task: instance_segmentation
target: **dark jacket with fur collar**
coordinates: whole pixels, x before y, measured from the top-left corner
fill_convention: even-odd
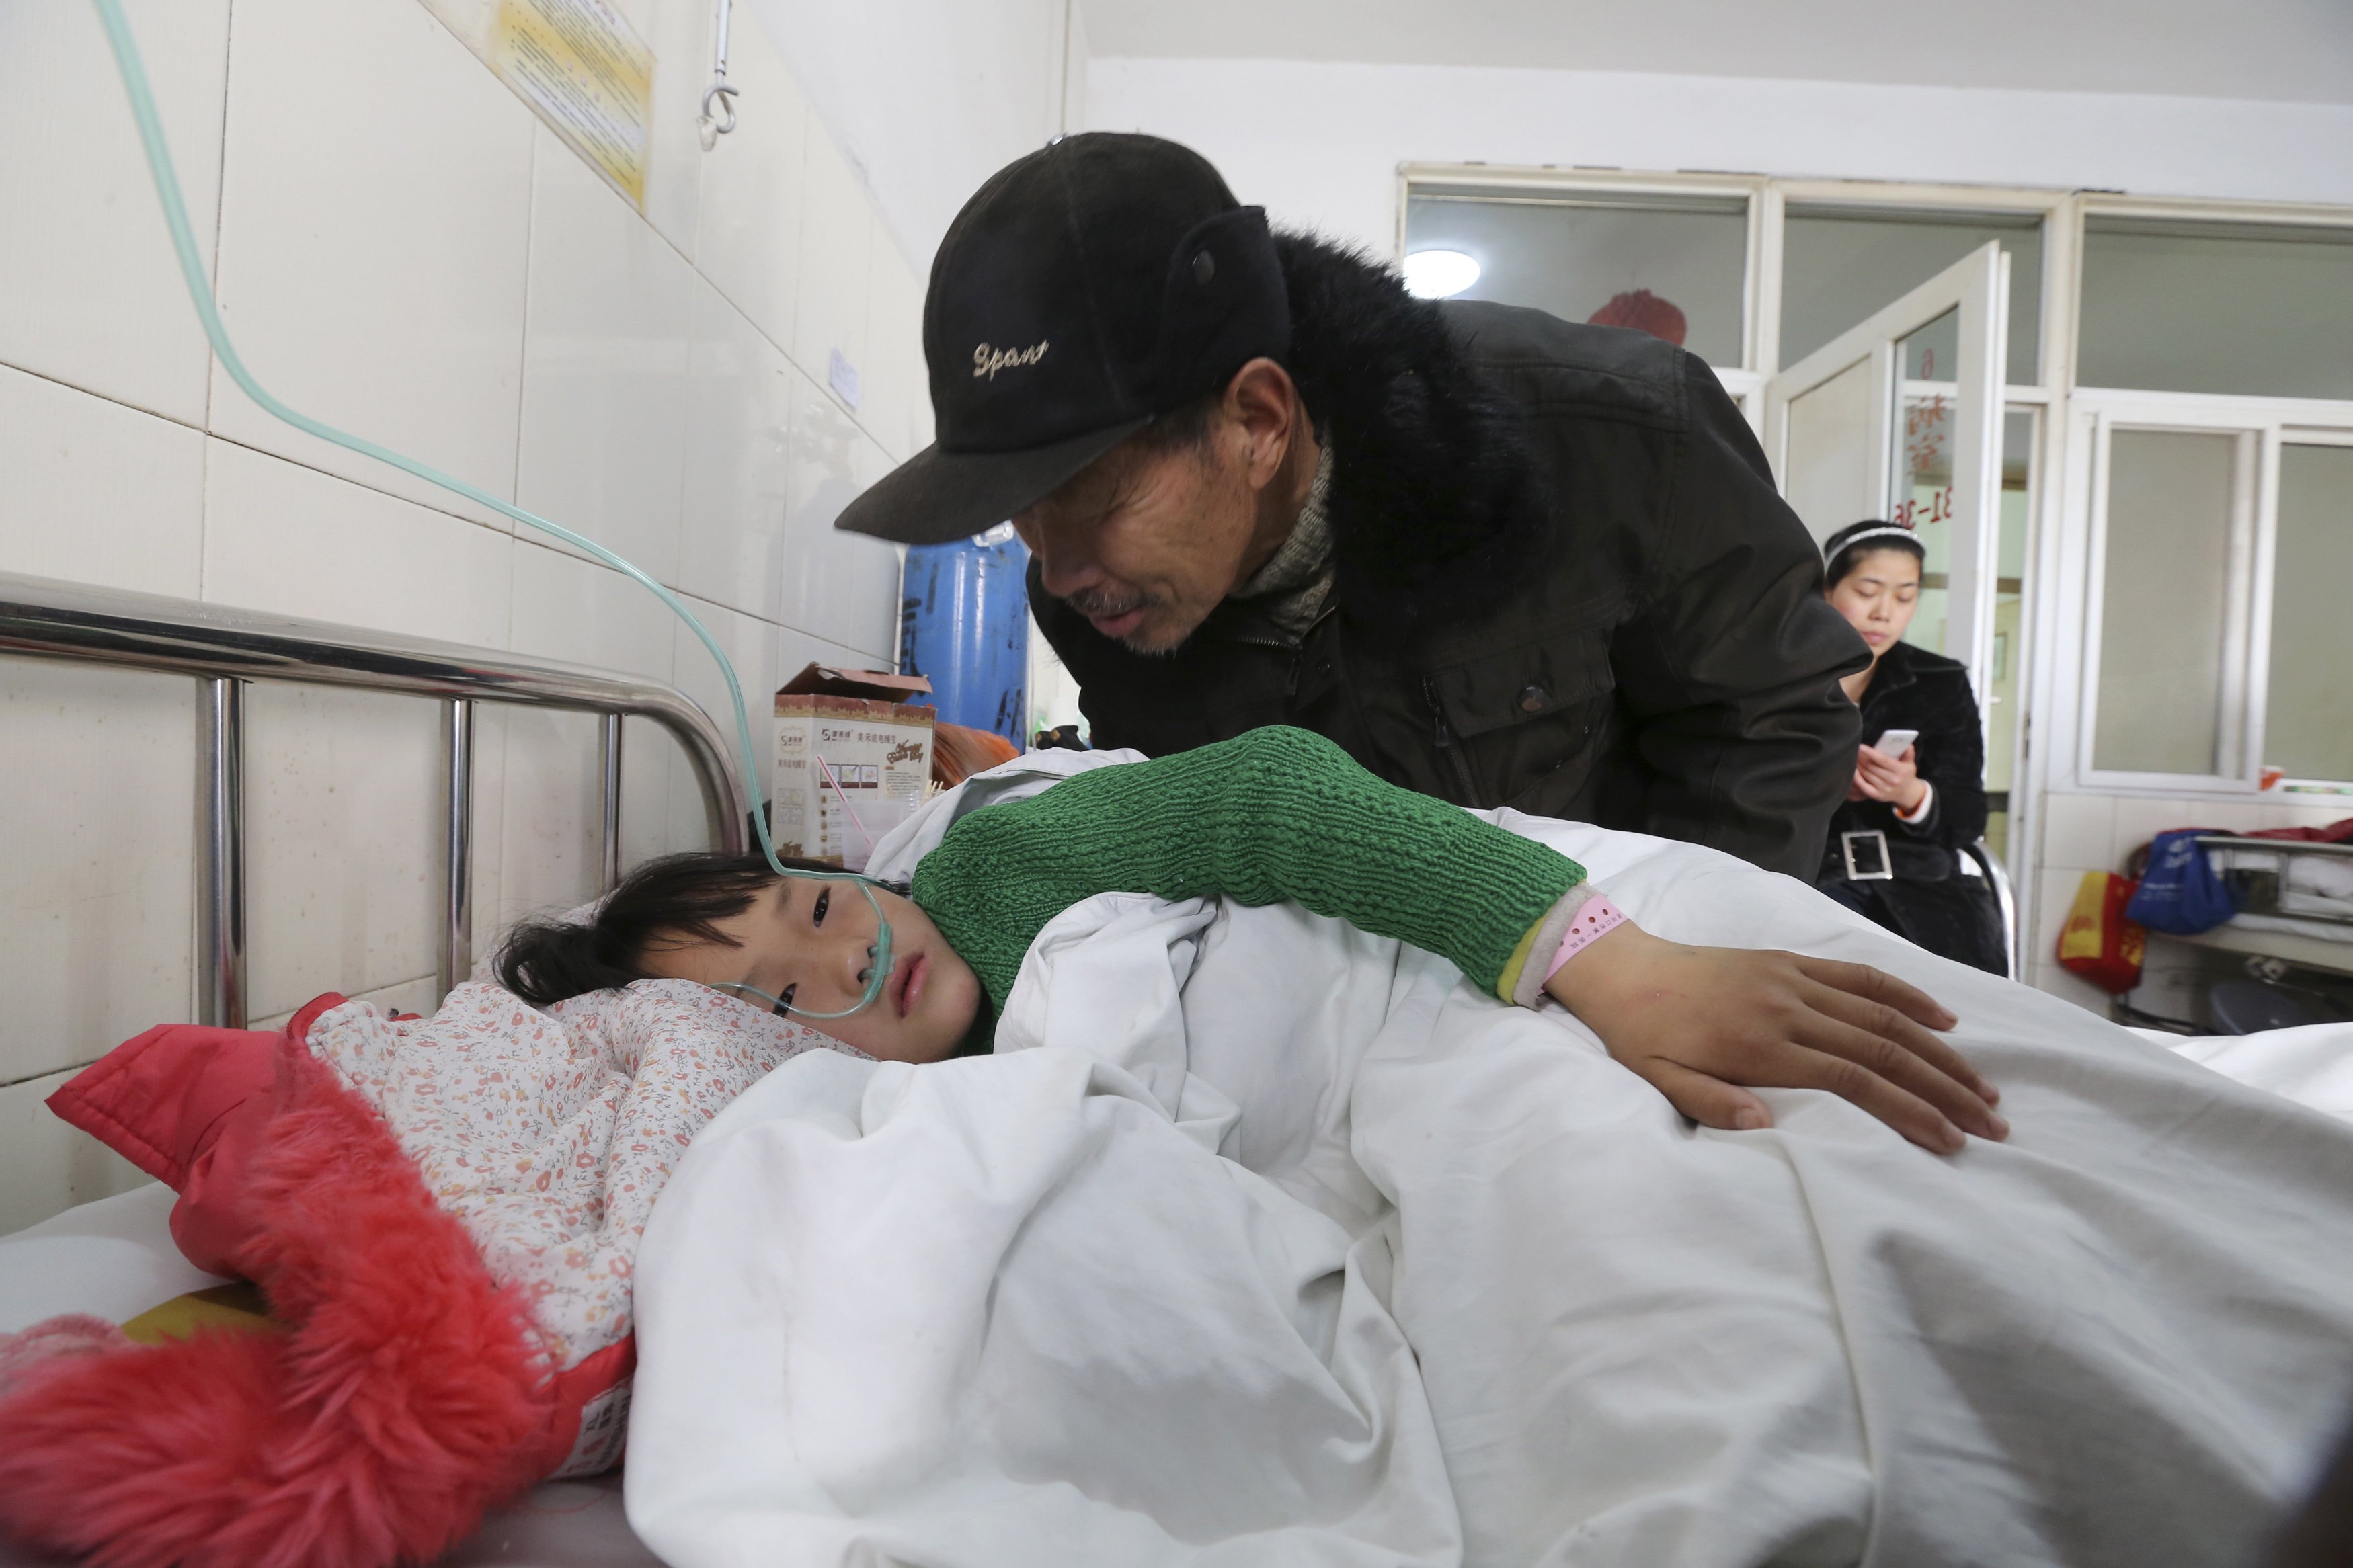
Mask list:
[[[1029,580],[1038,623],[1079,682],[1096,744],[1166,754],[1275,722],[1321,731],[1383,778],[1467,805],[1512,807],[1707,844],[1810,880],[1853,767],[1858,716],[1836,683],[1868,658],[1861,640],[1820,597],[1820,560],[1804,528],[1778,498],[1751,431],[1704,363],[1658,339],[1496,304],[1412,300],[1388,270],[1307,237],[1281,239],[1295,329],[1288,366],[1335,463],[1330,497],[1337,580],[1322,618],[1300,639],[1283,635],[1251,601],[1228,599],[1174,656],[1140,657],[1106,639]]]

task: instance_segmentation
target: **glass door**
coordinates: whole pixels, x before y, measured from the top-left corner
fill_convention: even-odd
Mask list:
[[[1998,679],[1997,602],[2000,568],[2008,260],[1998,242],[1990,242],[1765,382],[1765,446],[1786,497],[1818,542],[1854,521],[1881,517],[1915,529],[1926,553],[1922,603],[1907,639],[1963,662],[1982,701]]]

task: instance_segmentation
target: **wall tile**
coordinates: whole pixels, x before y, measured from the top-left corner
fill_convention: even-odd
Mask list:
[[[258,682],[247,696],[248,1012],[257,1016],[286,1013],[326,990],[355,994],[433,971],[438,961],[442,899],[444,753],[441,705],[429,698]]]
[[[717,847],[701,786],[681,744],[667,730],[651,721],[631,718],[624,723],[625,788],[622,829],[622,859],[626,869],[657,855],[683,851],[699,851]],[[758,728],[755,712],[755,743],[765,743],[765,738]],[[734,745],[730,738],[725,753],[732,758]]]
[[[746,703],[756,749],[767,731],[763,717],[773,717],[772,697],[785,676],[795,673],[812,659],[837,658],[847,651],[789,631],[773,623],[703,600],[690,598],[687,605],[718,642],[733,664]],[[673,684],[703,708],[729,742],[731,763],[733,757],[733,711],[724,681],[709,652],[681,621],[672,626]]]
[[[788,478],[777,617],[788,626],[890,663],[895,659],[899,568],[897,552],[882,541],[838,531],[832,525],[847,503],[890,468],[890,461],[828,395],[797,372],[793,378],[791,465]]]
[[[620,6],[655,56],[650,142],[643,217],[682,256],[695,255],[701,165],[703,156],[696,124],[702,96],[711,76],[713,7],[707,0],[618,0]]]
[[[2131,852],[2161,830],[2210,825],[2211,805],[2200,801],[2118,797],[2115,803],[2115,816],[2107,868],[2122,871]]]
[[[908,268],[877,218],[870,237],[871,274],[866,365],[862,369],[860,422],[895,463],[903,461],[928,442],[928,434],[917,440],[918,430],[926,430],[929,396],[920,335],[924,287]]]
[[[151,1180],[128,1162],[49,1112],[43,1101],[72,1076],[71,1071],[0,1087],[0,1235],[15,1232],[77,1205],[131,1190]]]
[[[497,870],[486,879],[478,871],[478,908],[492,910],[491,931],[478,938],[479,952],[490,952],[505,923],[528,911],[571,907],[595,895],[602,869],[601,721],[595,716],[511,708],[500,715]],[[669,680],[675,659],[675,616],[638,585],[598,565],[517,543],[513,645],[519,649]],[[623,728],[623,867],[672,848],[705,847],[700,830],[686,843],[670,842],[670,795],[677,788],[693,788],[674,743],[650,721],[628,721]]]
[[[694,253],[698,268],[776,345],[786,348],[794,342],[797,303],[804,271],[802,247],[807,153],[813,121],[796,82],[757,24],[734,27],[731,38],[730,79],[742,88],[737,129],[701,156],[701,194]]]
[[[600,566],[521,543],[517,545],[513,643],[514,648],[670,682],[672,663],[672,613],[638,584]],[[667,795],[672,785],[658,726],[649,721],[627,721],[622,748],[623,858],[626,865],[668,847],[657,840],[668,816]],[[568,725],[552,731],[561,741],[544,765],[558,769],[578,760],[599,780],[600,752],[580,752]],[[581,826],[601,857],[601,784],[593,795],[593,814]],[[568,782],[554,784],[554,797],[568,810],[580,795]]]
[[[2111,796],[2052,793],[2043,797],[2042,858],[2044,866],[2105,869],[2110,863],[2114,828],[2115,799]]]
[[[512,541],[501,533],[216,438],[208,443],[203,595],[206,600],[492,647],[507,645]]]
[[[198,427],[205,419],[209,352],[187,299],[112,56],[92,5],[34,0],[0,7],[0,360]],[[125,9],[139,44],[201,252],[209,263],[217,224],[223,106],[227,66],[229,0],[128,0]]]
[[[415,0],[343,0],[328,27],[305,0],[238,0],[231,70],[217,278],[224,314],[242,354],[264,386],[301,412],[394,448],[508,500],[513,497],[534,121],[530,111]],[[210,421],[215,432],[374,487],[486,521],[497,515],[371,460],[292,430],[256,407],[216,368]]]
[[[832,558],[843,584],[838,614],[822,632],[871,656],[882,667],[895,668],[898,654],[902,548],[868,536],[834,531],[829,534]],[[860,493],[886,476],[896,464],[869,438],[854,448],[854,475]]]
[[[506,731],[509,716],[524,710],[496,704],[482,704],[476,708],[473,741],[471,882],[473,897],[473,952],[478,967],[494,952],[497,942],[506,924],[503,901]]]
[[[494,906],[478,891],[478,904],[495,908],[497,931],[522,914],[568,910],[596,896],[601,868],[601,780],[598,769],[600,724],[596,715],[516,707],[503,713],[502,818]],[[479,949],[488,953],[495,942]]]
[[[687,456],[678,584],[688,593],[768,618],[777,616],[792,461],[789,430],[798,377],[782,353],[714,289],[698,282],[695,333],[688,401]]]
[[[762,772],[760,794],[771,787],[767,773],[773,737],[773,694],[784,680],[811,662],[863,666],[870,661],[856,650],[716,605],[691,605],[734,664],[744,692],[755,750]],[[731,768],[734,765],[735,744],[732,713],[722,678],[709,654],[681,623],[672,634],[676,664],[673,682],[708,711],[726,740]],[[709,828],[701,796],[691,780],[672,789],[668,836],[679,847],[700,847]]]
[[[2034,895],[2031,920],[2025,931],[2025,957],[2030,967],[2054,963],[2058,938],[2070,913],[2086,868],[2045,866],[2037,869],[2031,887]]]
[[[529,290],[516,503],[589,538],[667,582],[675,574],[687,415],[685,395],[696,279],[689,264],[543,127],[534,165]],[[547,536],[525,529],[532,541],[549,543]]]
[[[200,586],[205,437],[196,430],[27,374],[0,368],[0,570],[192,598]]]
[[[438,1007],[438,1002],[437,975],[427,973],[354,995],[353,999],[368,1001],[399,1013],[414,1013],[428,1016]]]
[[[830,354],[838,351],[862,374],[868,364],[866,328],[871,279],[869,259],[874,227],[871,205],[856,175],[812,112],[807,138],[806,207],[800,239],[799,297],[790,351],[795,363],[822,386],[827,382]]]
[[[0,844],[5,844],[5,875],[0,878],[0,1084],[87,1062],[152,1025],[193,1016],[191,940],[196,773],[196,682],[184,677],[12,658],[0,665]]]
[[[602,566],[566,553],[519,541],[513,552],[513,602],[511,646],[516,650],[666,681],[670,679],[672,613],[640,584]]]

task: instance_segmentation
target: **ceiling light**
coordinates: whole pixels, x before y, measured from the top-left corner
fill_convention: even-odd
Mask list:
[[[1482,271],[1479,262],[1468,254],[1450,249],[1426,249],[1407,255],[1403,264],[1404,281],[1409,293],[1422,299],[1442,299],[1462,292],[1478,280]]]

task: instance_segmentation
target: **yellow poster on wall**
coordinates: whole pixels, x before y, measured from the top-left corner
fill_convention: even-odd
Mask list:
[[[654,57],[623,16],[607,0],[423,0],[424,4],[560,137],[611,185],[642,209],[649,149]]]

